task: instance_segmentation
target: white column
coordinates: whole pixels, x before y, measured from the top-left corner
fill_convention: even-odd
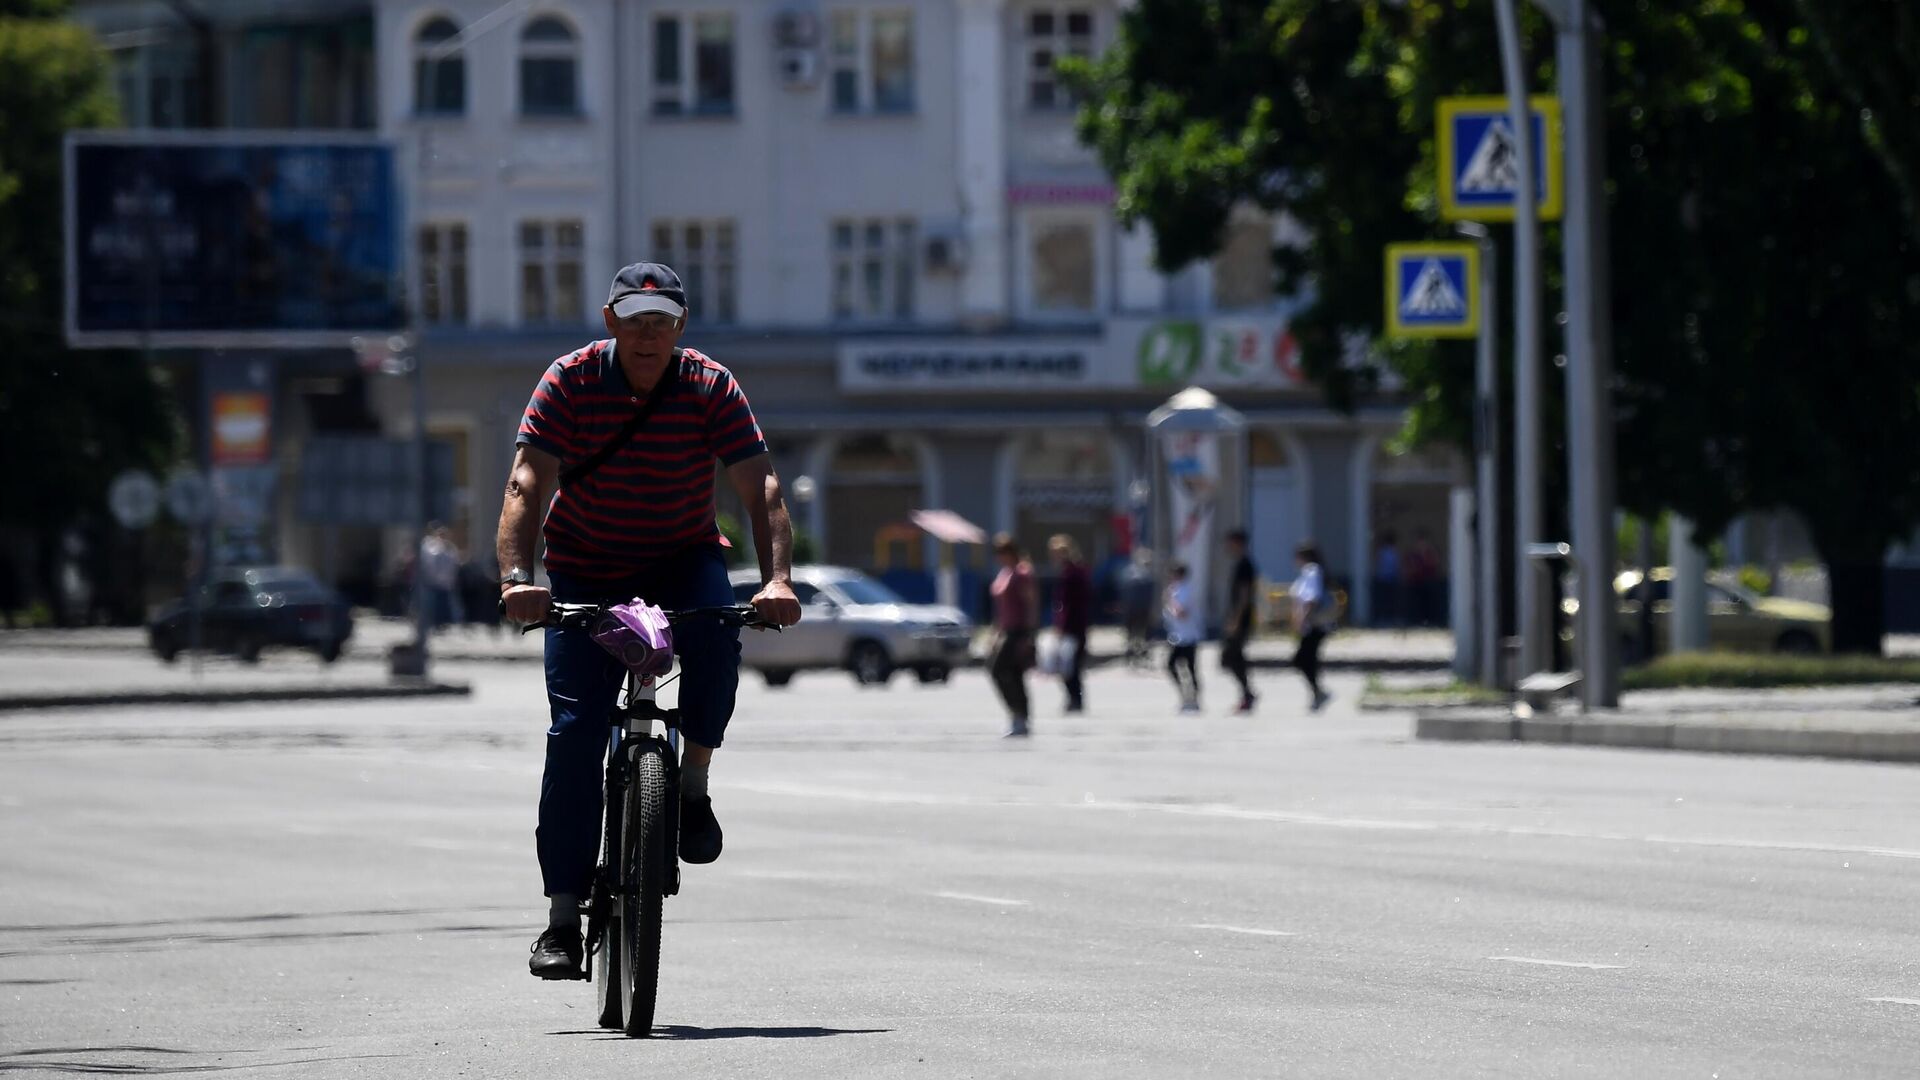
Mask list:
[[[1670,630],[1671,650],[1675,652],[1704,650],[1708,645],[1706,591],[1705,587],[1706,553],[1692,541],[1694,528],[1692,522],[1674,513],[1669,519],[1669,557],[1672,570]]]
[[[1472,487],[1462,485],[1453,487],[1450,492],[1449,553],[1449,605],[1454,647],[1453,673],[1463,681],[1474,680],[1479,666],[1479,641],[1476,596],[1477,589],[1476,552],[1474,522],[1476,497]]]
[[[969,321],[998,322],[1008,317],[1009,266],[1007,244],[1005,96],[1003,52],[1003,0],[960,0],[958,43],[958,157],[963,223],[968,249],[968,261],[961,285],[961,315]]]

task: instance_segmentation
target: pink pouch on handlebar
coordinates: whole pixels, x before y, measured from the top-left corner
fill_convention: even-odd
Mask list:
[[[674,653],[670,624],[662,609],[635,597],[631,602],[610,607],[596,621],[589,635],[638,677],[665,675],[672,667]]]

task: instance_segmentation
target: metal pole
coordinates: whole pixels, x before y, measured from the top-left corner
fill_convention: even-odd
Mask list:
[[[1502,66],[1517,154],[1517,189],[1515,199],[1515,339],[1514,352],[1515,424],[1514,521],[1516,554],[1542,540],[1540,339],[1541,299],[1536,188],[1531,111],[1514,0],[1496,0],[1496,12],[1502,52]],[[1545,669],[1548,623],[1540,567],[1534,560],[1517,556],[1514,563],[1517,628],[1521,643],[1517,676]]]
[[[1580,561],[1578,634],[1584,668],[1580,686],[1583,709],[1617,707],[1619,690],[1618,648],[1613,577],[1616,542],[1613,529],[1614,469],[1611,417],[1610,299],[1599,70],[1595,50],[1596,19],[1587,0],[1571,0],[1568,19],[1557,28],[1557,52],[1563,106],[1567,120],[1568,191],[1564,237],[1568,360],[1566,384],[1569,425],[1568,448],[1574,549]]]
[[[1477,603],[1477,667],[1482,685],[1495,686],[1498,676],[1498,567],[1500,510],[1499,455],[1500,420],[1498,370],[1497,248],[1487,228],[1476,227],[1481,263],[1482,315],[1476,358],[1476,457],[1477,475],[1476,542],[1478,546]]]
[[[426,394],[423,358],[417,344],[413,343],[408,350],[410,366],[414,429],[413,463],[415,483],[414,528],[414,553],[415,653],[419,677],[428,677],[428,645],[431,615],[427,579],[423,558],[428,518],[429,492],[428,440],[426,433]]]

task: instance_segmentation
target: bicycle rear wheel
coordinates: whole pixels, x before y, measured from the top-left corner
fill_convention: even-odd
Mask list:
[[[667,824],[668,772],[663,745],[651,740],[638,747],[629,781],[623,830],[623,854],[618,925],[624,1031],[632,1037],[647,1037],[651,1032],[655,1009],[663,911],[671,853]]]

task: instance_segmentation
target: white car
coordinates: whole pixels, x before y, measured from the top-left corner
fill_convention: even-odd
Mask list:
[[[771,686],[785,686],[799,670],[838,669],[850,671],[861,685],[882,685],[900,668],[914,670],[922,683],[944,683],[953,668],[968,662],[973,628],[968,617],[955,607],[909,603],[884,584],[854,569],[818,565],[794,567],[791,583],[803,609],[802,622],[781,632],[744,630],[742,634],[742,665],[759,671]],[[730,575],[738,603],[747,603],[762,585],[758,570],[739,570]]]

